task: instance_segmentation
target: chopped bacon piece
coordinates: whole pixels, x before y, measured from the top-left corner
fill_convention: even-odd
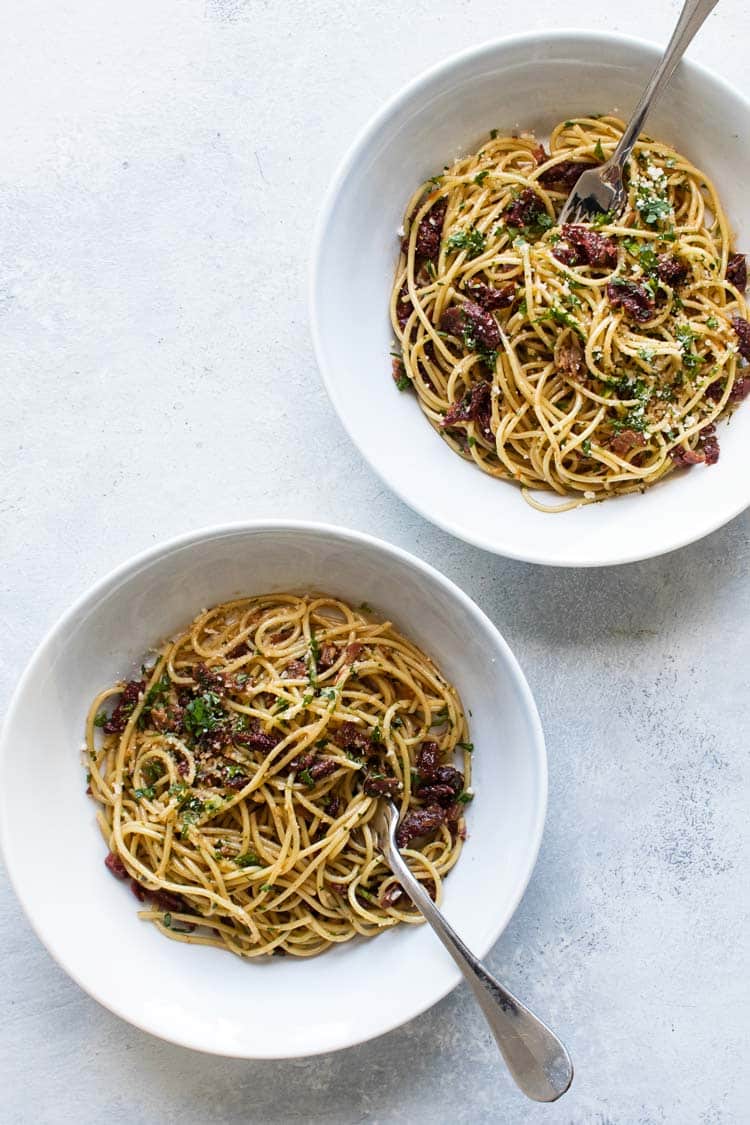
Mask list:
[[[415,250],[417,257],[426,260],[436,260],[439,254],[443,227],[447,206],[447,198],[443,197],[436,201],[420,222],[416,238]]]
[[[735,253],[730,256],[727,263],[726,276],[727,280],[731,283],[742,293],[747,289],[747,266],[745,254]]]
[[[648,321],[654,314],[655,302],[651,294],[644,286],[625,279],[617,279],[607,284],[607,294],[612,308],[622,307],[627,314],[637,321],[642,322]]]
[[[441,324],[442,330],[463,339],[466,346],[473,350],[478,347],[491,351],[501,347],[501,337],[497,323],[491,313],[472,301],[468,301],[461,305],[453,305],[443,313]]]
[[[494,288],[481,281],[471,281],[466,284],[466,290],[474,302],[487,312],[508,307],[512,304],[515,297],[516,287],[514,282],[505,283],[501,288]]]
[[[534,158],[537,165],[538,166],[546,162],[550,158],[543,144],[540,144],[532,150],[532,155]]]
[[[560,191],[570,191],[575,185],[581,174],[587,170],[598,167],[597,162],[585,161],[578,162],[570,160],[564,160],[541,173],[538,179],[543,186]]]
[[[502,213],[506,226],[518,228],[534,224],[542,214],[546,214],[546,209],[540,197],[530,188],[524,188],[519,195],[507,209]]]
[[[104,861],[105,865],[112,874],[119,880],[125,880],[128,876],[128,872],[121,858],[113,852],[109,852]]]
[[[738,348],[739,352],[746,360],[750,360],[750,322],[739,316],[733,316],[731,319],[732,326],[738,339]]]
[[[568,265],[589,265],[599,267],[613,267],[617,261],[617,244],[615,240],[589,227],[576,224],[565,224],[562,228],[563,242],[557,244],[553,252],[554,257]],[[571,256],[571,249],[574,257]]]
[[[660,280],[676,289],[687,280],[689,269],[688,265],[684,260],[673,254],[664,253],[657,256],[657,273]]]
[[[557,371],[566,377],[572,379],[577,379],[586,372],[585,357],[584,352],[576,336],[572,334],[555,348],[555,363]]]
[[[645,446],[645,439],[643,434],[631,429],[625,429],[611,437],[609,444],[610,449],[619,456],[623,457],[634,448]]]
[[[407,813],[397,830],[396,839],[399,848],[403,848],[413,839],[430,834],[446,823],[447,815],[446,810],[438,805],[430,805],[425,808],[413,810]]]
[[[120,733],[124,730],[131,715],[145,687],[145,680],[127,682],[122,692],[118,703],[110,717],[104,725],[103,729],[106,734]]]
[[[345,659],[347,663],[354,663],[359,657],[363,648],[363,644],[359,642],[352,642],[345,648]]]
[[[490,387],[488,383],[482,383],[473,388],[460,402],[452,404],[444,416],[442,423],[443,427],[465,424],[470,421],[474,421],[482,434],[487,440],[492,440],[493,436],[491,425],[491,398]]]

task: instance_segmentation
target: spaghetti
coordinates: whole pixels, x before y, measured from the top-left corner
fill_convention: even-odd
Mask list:
[[[399,843],[414,873],[439,901],[442,880],[460,857],[465,805],[470,798],[470,746],[461,701],[429,658],[387,622],[377,622],[367,606],[356,610],[331,597],[275,594],[232,601],[201,613],[188,629],[162,647],[142,678],[105,689],[92,702],[85,727],[91,794],[99,804],[98,820],[109,850],[106,865],[145,902],[141,915],[174,940],[217,946],[247,957],[287,953],[305,958],[359,935],[370,936],[398,923],[422,921],[377,852],[371,823],[380,797],[391,796],[401,805]],[[456,747],[463,753],[462,771],[452,764]]]
[[[673,148],[643,136],[636,145],[625,176],[629,202],[623,215],[598,215],[595,224],[557,226],[556,216],[581,172],[611,156],[624,128],[616,117],[585,117],[559,124],[552,132],[549,153],[531,136],[491,136],[479,152],[460,159],[417,189],[407,205],[404,236],[389,311],[400,346],[393,365],[399,389],[414,388],[424,414],[453,450],[490,475],[519,483],[527,500],[543,511],[563,510],[648,487],[678,467],[717,461],[719,452],[714,424],[750,392],[744,361],[750,359],[750,326],[747,322],[745,258],[733,252],[727,220],[712,181]],[[557,492],[564,501],[547,504],[530,494],[534,489]]]

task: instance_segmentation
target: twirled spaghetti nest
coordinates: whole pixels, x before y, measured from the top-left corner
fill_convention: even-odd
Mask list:
[[[458,859],[464,834],[464,808],[470,797],[470,746],[460,699],[429,658],[388,623],[377,622],[367,608],[355,609],[332,597],[276,594],[239,600],[203,612],[186,631],[163,647],[141,679],[115,685],[96,696],[87,718],[86,739],[91,793],[101,807],[98,820],[110,851],[106,865],[148,903],[141,915],[176,940],[219,946],[250,957],[279,952],[308,957],[358,934],[370,936],[401,921],[421,921],[377,852],[370,823],[382,795],[391,795],[401,806],[400,844],[414,872],[439,900],[442,880]],[[463,773],[452,764],[457,746],[463,753]]]
[[[750,377],[742,371],[750,354],[750,326],[747,322],[745,257],[732,253],[730,230],[715,187],[701,171],[670,147],[642,136],[627,169],[628,207],[622,216],[600,215],[596,224],[559,227],[555,218],[579,174],[612,154],[624,127],[615,117],[568,120],[553,129],[548,153],[533,136],[491,136],[479,152],[462,158],[416,190],[406,208],[405,230],[391,301],[391,319],[399,344],[393,370],[400,389],[414,388],[426,417],[455,451],[488,474],[518,482],[531,503],[544,510],[559,510],[650,486],[676,468],[718,459],[718,443],[713,425],[750,391]],[[528,494],[535,489],[555,491],[567,500],[549,507]]]

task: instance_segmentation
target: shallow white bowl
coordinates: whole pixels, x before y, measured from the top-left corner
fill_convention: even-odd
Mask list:
[[[491,478],[453,453],[428,424],[412,394],[398,394],[391,379],[389,301],[397,255],[397,233],[408,198],[417,185],[462,154],[475,151],[492,127],[505,132],[532,128],[540,138],[565,117],[591,112],[615,112],[628,117],[662,49],[631,38],[601,33],[543,31],[502,40],[456,55],[410,83],[371,121],[341,164],[326,200],[317,230],[311,290],[311,320],[318,361],[331,399],[353,441],[386,483],[421,515],[467,541],[503,555],[551,565],[590,566],[627,562],[659,554],[701,538],[750,505],[750,405],[739,411],[730,427],[720,426],[721,459],[716,466],[677,474],[645,494],[622,497],[562,514],[543,514],[526,505],[517,486]],[[648,133],[675,145],[710,175],[718,186],[741,249],[750,250],[750,206],[746,200],[750,173],[750,104],[723,81],[692,62],[684,62],[647,123]]]
[[[546,806],[546,760],[540,720],[523,674],[497,629],[466,595],[424,562],[369,536],[320,525],[271,522],[200,531],[148,551],[106,577],[62,618],[42,643],[23,676],[9,710],[0,744],[0,842],[11,880],[35,931],[62,967],[91,995],[126,1020],[165,1039],[216,1054],[260,1058],[315,1054],[355,1044],[393,1028],[435,1003],[458,982],[458,970],[428,928],[402,926],[371,941],[353,941],[312,960],[274,959],[267,964],[247,963],[222,951],[171,942],[137,918],[137,901],[104,868],[105,848],[96,825],[94,805],[86,795],[80,752],[85,712],[97,690],[130,672],[151,646],[189,622],[200,609],[238,595],[285,589],[325,590],[357,604],[365,600],[422,646],[456,685],[471,716],[477,797],[468,811],[469,835],[461,861],[445,882],[445,912],[474,951],[485,954],[509,921],[530,878],[540,842]]]

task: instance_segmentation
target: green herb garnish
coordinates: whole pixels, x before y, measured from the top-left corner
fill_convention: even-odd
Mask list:
[[[95,727],[99,728],[104,727],[107,722],[109,717],[106,712],[100,711],[95,717],[93,721]]]
[[[234,861],[236,865],[242,868],[260,865],[260,859],[255,853],[249,852],[235,857]]]
[[[141,800],[142,798],[151,799],[155,796],[155,792],[154,787],[151,786],[147,787],[135,788],[134,795],[137,800]]]
[[[486,237],[484,233],[480,231],[475,227],[472,227],[467,230],[456,231],[450,235],[447,241],[447,245],[449,249],[458,250],[466,250],[469,259],[476,257],[484,251],[486,243]]]
[[[190,701],[184,710],[183,724],[186,730],[195,737],[199,737],[203,734],[216,728],[221,721],[226,718],[226,714],[221,706],[219,697],[214,692],[205,692]]]

